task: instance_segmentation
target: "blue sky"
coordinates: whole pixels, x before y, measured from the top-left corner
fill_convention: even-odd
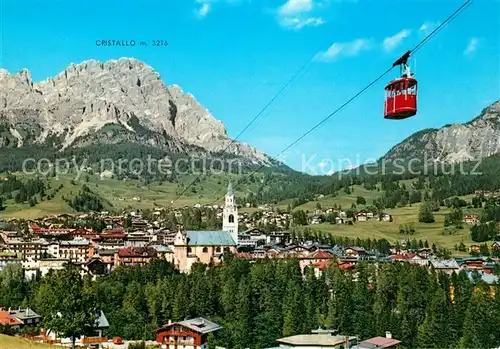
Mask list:
[[[2,33],[0,66],[12,72],[25,68],[30,70],[35,81],[56,75],[72,62],[77,63],[90,58],[101,60],[134,57],[144,61],[160,73],[166,84],[177,84],[192,94],[220,120],[226,124],[230,136],[235,137],[292,75],[312,57],[317,57],[290,87],[240,139],[274,156],[391,65],[394,60],[414,45],[461,4],[463,0],[393,0],[198,0],[76,1],[48,0],[40,1],[2,0],[0,4],[0,22]],[[402,121],[383,120],[383,86],[397,74],[397,69],[317,130],[283,155],[281,159],[296,169],[321,174],[338,169],[340,162],[355,164],[379,157],[410,134],[424,128],[437,128],[449,123],[469,121],[485,107],[500,98],[500,2],[495,0],[475,0],[467,9],[417,52],[413,62],[419,85],[419,113],[413,118]],[[167,40],[168,47],[97,47],[96,40],[139,40]]]

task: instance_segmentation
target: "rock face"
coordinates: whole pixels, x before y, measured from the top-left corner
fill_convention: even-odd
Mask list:
[[[228,137],[224,124],[213,117],[208,110],[201,106],[191,94],[184,93],[179,86],[165,86],[158,73],[144,63],[135,59],[123,58],[104,62],[91,60],[78,64],[70,64],[62,73],[38,83],[33,83],[29,70],[23,70],[15,74],[10,74],[5,70],[0,70],[0,147],[21,147],[29,145],[49,144],[60,150],[70,147],[80,147],[98,142],[111,143],[118,143],[125,140],[138,142],[174,152],[188,152],[194,148],[212,153],[221,152],[233,141]],[[270,158],[249,145],[235,142],[227,149],[227,153],[241,157],[257,164],[272,164]],[[118,136],[106,137],[104,131],[111,128],[120,130]]]
[[[426,159],[433,162],[441,162],[450,164],[472,160],[477,160],[488,157],[495,154],[500,153],[500,101],[499,101],[484,109],[478,117],[465,124],[454,124],[445,126],[439,129],[429,129],[418,132],[408,138],[391,149],[382,159],[393,161],[397,159],[402,159],[409,160],[413,158]]]

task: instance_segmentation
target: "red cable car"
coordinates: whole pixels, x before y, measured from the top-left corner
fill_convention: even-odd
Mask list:
[[[399,120],[408,118],[417,114],[417,80],[412,77],[414,74],[410,72],[410,69],[407,62],[411,52],[409,51],[397,60],[397,61],[393,63],[393,67],[399,65],[401,77],[390,82],[385,88],[384,118],[387,119]]]

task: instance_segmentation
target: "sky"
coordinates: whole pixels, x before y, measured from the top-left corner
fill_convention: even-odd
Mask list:
[[[341,168],[375,160],[414,132],[458,122],[465,122],[477,116],[484,107],[500,99],[500,0],[476,0],[421,48],[409,62],[419,82],[418,115],[402,121],[384,120],[383,115],[384,85],[400,73],[395,69],[344,109],[286,152],[281,151],[328,115],[389,67],[400,56],[415,45],[462,4],[463,0],[150,0],[125,1],[0,0],[0,67],[14,73],[26,67],[36,82],[56,75],[70,64],[92,59],[103,61],[123,57],[133,57],[143,61],[159,72],[166,85],[176,84],[191,94],[219,120],[225,123],[229,136],[235,137],[302,66],[307,66],[297,78],[238,140],[252,145],[271,156],[276,156],[294,169],[318,175],[331,173]],[[105,47],[97,45],[98,40],[136,41],[133,47]],[[168,46],[152,47],[152,40],[168,41]],[[138,45],[143,40],[148,46]]]

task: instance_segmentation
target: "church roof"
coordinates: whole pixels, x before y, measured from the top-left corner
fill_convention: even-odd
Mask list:
[[[237,245],[233,239],[231,233],[222,231],[187,231],[188,243],[189,246],[235,246]]]

